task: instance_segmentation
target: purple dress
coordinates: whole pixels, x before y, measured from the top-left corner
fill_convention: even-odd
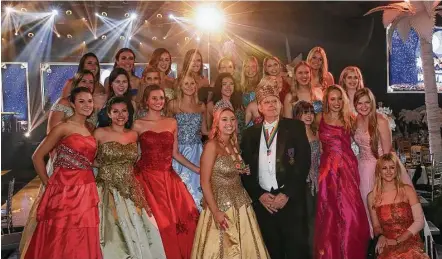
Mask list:
[[[314,243],[314,258],[329,259],[365,259],[367,254],[368,242],[370,238],[369,226],[363,202],[360,194],[359,185],[360,181],[358,171],[357,160],[351,148],[351,139],[350,132],[346,131],[343,127],[338,126],[328,125],[322,118],[319,128],[319,135],[322,145],[323,152],[321,155],[319,173]]]

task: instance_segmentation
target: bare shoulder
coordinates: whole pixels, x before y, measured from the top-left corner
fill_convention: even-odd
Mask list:
[[[56,104],[60,104],[66,106],[70,106],[70,102],[66,99],[68,98],[60,98],[54,103]]]
[[[206,151],[215,152],[217,149],[218,144],[216,140],[210,139],[212,140],[207,141],[204,146],[204,150]]]
[[[405,192],[408,197],[412,196],[416,196],[416,192],[414,188],[411,186],[407,184],[404,184],[404,188]]]
[[[206,105],[202,102],[200,102],[199,105],[200,112],[204,113],[206,110]]]
[[[284,103],[290,103],[291,102],[293,97],[291,92],[287,93],[284,99]]]

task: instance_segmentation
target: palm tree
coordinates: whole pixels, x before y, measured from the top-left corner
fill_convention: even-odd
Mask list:
[[[427,117],[427,121],[429,136],[430,152],[434,154],[435,161],[442,161],[442,148],[441,131],[438,113],[439,106],[438,101],[438,95],[435,75],[432,44],[432,38],[435,21],[435,16],[439,10],[438,5],[440,1],[436,0],[434,1],[410,1],[390,4],[386,6],[377,7],[370,10],[366,15],[379,11],[383,11],[383,24],[387,31],[387,41],[388,47],[391,51],[391,43],[393,32],[397,29],[398,33],[403,41],[406,41],[411,28],[415,30],[419,36],[421,56],[423,68],[425,92],[425,101]]]

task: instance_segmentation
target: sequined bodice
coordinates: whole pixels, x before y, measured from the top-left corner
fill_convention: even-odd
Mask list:
[[[141,148],[141,158],[136,165],[141,169],[160,170],[167,170],[171,169],[172,165],[172,156],[174,140],[174,134],[168,131],[158,132],[150,131],[146,131],[139,135],[139,140]]]
[[[375,161],[377,160],[373,154],[371,149],[370,142],[370,136],[368,131],[364,131],[359,129],[356,129],[354,137],[354,139],[359,148],[359,160],[371,160]],[[383,152],[380,141],[379,140],[378,147],[378,155],[382,155],[384,153]]]
[[[61,140],[55,150],[56,154],[56,158],[54,162],[54,168],[59,167],[76,170],[87,170],[91,169],[92,163],[94,159],[96,150],[96,142],[94,136],[84,136],[80,134],[75,133],[68,136]]]
[[[177,113],[175,116],[178,126],[178,142],[180,145],[199,144],[201,143],[201,135],[202,113]]]
[[[244,107],[247,107],[250,102],[254,101],[256,96],[255,92],[248,92],[243,94],[243,103]]]
[[[131,143],[126,145],[116,142],[109,142],[99,145],[98,152],[96,160],[99,165],[99,170],[96,179],[98,185],[103,185],[107,187],[115,188],[119,192],[121,196],[127,199],[131,199],[138,207],[147,207],[144,197],[144,193],[139,183],[135,178],[134,173],[133,166],[136,161],[138,156],[137,143]]]
[[[320,157],[320,141],[318,140],[314,140],[310,142],[311,152],[311,165],[307,179],[307,182],[313,183],[310,185],[312,192],[314,191],[316,192],[319,190],[317,189],[318,183],[318,176]]]
[[[383,231],[383,235],[390,239],[394,240],[406,231],[411,225],[414,221],[410,204],[407,202],[398,202],[400,203],[387,204],[376,207],[376,213]]]
[[[251,203],[251,200],[243,186],[241,182],[240,175],[235,166],[231,156],[219,156],[216,160],[213,167],[211,179],[212,189],[216,201],[221,211],[227,211],[233,205],[237,210],[244,205],[247,205]]]
[[[350,131],[346,131],[344,127],[340,126],[336,126],[327,124],[322,118],[319,127],[319,137],[322,144],[322,149],[324,154],[327,153],[334,153],[340,154],[349,152],[354,153],[351,149],[351,138]]]

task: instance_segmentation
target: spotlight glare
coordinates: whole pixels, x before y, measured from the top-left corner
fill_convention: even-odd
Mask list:
[[[95,16],[97,16],[98,18],[99,15],[96,11]]]
[[[69,39],[73,38],[72,37],[72,35],[71,34],[67,34],[66,38],[67,37]]]
[[[61,36],[60,34],[56,34],[59,39]]]
[[[94,36],[94,39],[97,39],[97,36]]]
[[[166,40],[168,38],[165,36],[164,35],[163,40]]]
[[[34,35],[32,32],[30,32],[26,35],[31,38],[35,36]]]
[[[55,15],[53,16],[58,15],[58,11],[54,9],[53,11],[52,9],[52,15]]]
[[[139,45],[142,45],[142,42],[139,42]]]
[[[198,41],[200,41],[201,40],[199,36],[195,39]]]
[[[107,17],[109,15],[105,12],[103,12],[102,11],[101,16]]]
[[[132,36],[130,36],[129,39],[130,41],[132,38]]]
[[[215,7],[206,6],[204,7],[200,7],[197,11],[196,15],[195,20],[197,26],[204,30],[211,31],[213,31],[221,29],[225,19],[223,13]]]
[[[169,14],[169,19],[175,19],[175,16],[173,14]]]
[[[7,13],[12,12],[14,9],[12,7],[8,6],[5,8],[5,9]]]
[[[71,10],[67,10],[66,13],[66,15],[72,15],[72,11]]]
[[[158,18],[162,18],[162,14],[159,13],[155,16]]]
[[[25,133],[24,136],[24,137],[29,138],[31,135],[29,131]]]
[[[132,19],[133,19],[137,18],[137,14],[133,13],[130,15],[131,20]]]
[[[18,36],[18,32],[17,31],[13,34],[16,36]]]
[[[85,17],[82,17],[82,19],[85,23],[87,21]]]
[[[81,43],[85,45],[87,43],[84,41]]]

